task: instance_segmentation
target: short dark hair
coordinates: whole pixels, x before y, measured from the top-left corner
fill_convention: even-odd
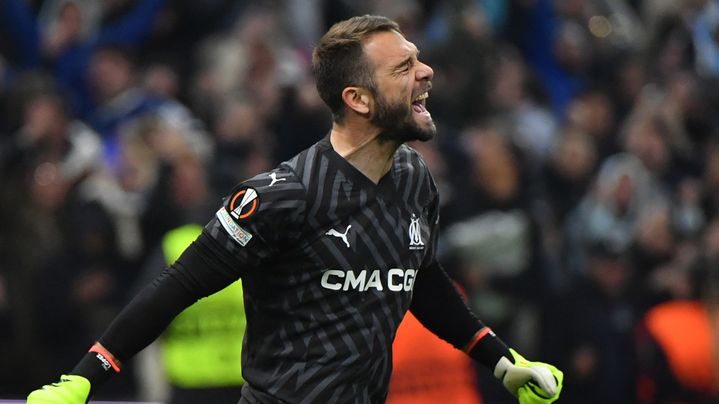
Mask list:
[[[368,88],[374,92],[376,88],[373,75],[373,67],[364,54],[362,42],[371,35],[378,32],[394,31],[401,34],[398,24],[386,17],[373,15],[363,15],[354,17],[334,24],[323,36],[314,50],[312,64],[318,93],[331,110],[335,121],[340,121],[345,113],[344,104],[342,98],[342,91],[348,86],[356,85]]]

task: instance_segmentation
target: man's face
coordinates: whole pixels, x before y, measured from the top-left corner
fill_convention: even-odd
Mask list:
[[[433,75],[432,69],[418,60],[418,49],[397,32],[381,32],[371,36],[365,43],[365,53],[374,68],[375,81],[377,85],[374,91],[374,104],[370,112],[370,122],[381,130],[380,138],[400,142],[416,140],[427,141],[436,134],[436,128],[431,116],[425,107]]]
[[[112,51],[105,50],[101,50],[92,57],[89,69],[89,75],[90,83],[97,98],[101,101],[106,101],[116,96],[131,87],[133,79],[131,65],[124,57]]]

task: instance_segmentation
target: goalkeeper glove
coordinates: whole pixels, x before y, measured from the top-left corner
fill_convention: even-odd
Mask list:
[[[31,392],[27,398],[27,404],[84,404],[87,402],[91,387],[90,382],[84,377],[76,375],[62,375],[59,382],[44,386],[40,389]]]
[[[514,350],[509,349],[514,359],[514,364],[506,357],[500,358],[495,367],[494,372],[495,377],[501,380],[506,389],[518,399],[520,404],[548,404],[557,400],[562,389],[563,373],[555,367],[545,363],[528,361]]]

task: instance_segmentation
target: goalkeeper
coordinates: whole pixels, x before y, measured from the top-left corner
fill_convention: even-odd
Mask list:
[[[318,93],[333,112],[332,132],[314,145],[268,173],[262,173],[237,186],[191,246],[125,308],[73,369],[54,383],[29,394],[28,403],[83,404],[105,380],[122,369],[123,363],[156,338],[177,314],[192,303],[242,278],[247,323],[242,356],[243,389],[240,404],[309,403],[384,403],[392,367],[392,339],[407,309],[428,329],[488,368],[520,403],[551,403],[559,397],[564,375],[550,364],[528,361],[507,346],[469,310],[435,257],[439,230],[439,194],[422,156],[403,143],[414,140],[427,141],[437,132],[425,104],[431,88],[432,69],[418,59],[418,49],[403,36],[396,22],[383,17],[366,15],[337,23],[322,37],[312,57]]]

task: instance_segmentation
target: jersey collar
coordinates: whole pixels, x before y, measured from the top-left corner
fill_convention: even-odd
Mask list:
[[[329,133],[318,143],[319,148],[338,169],[352,182],[373,194],[392,195],[395,191],[395,173],[397,169],[397,152],[393,157],[392,165],[389,170],[380,180],[377,185],[343,157],[336,152],[331,144]]]

